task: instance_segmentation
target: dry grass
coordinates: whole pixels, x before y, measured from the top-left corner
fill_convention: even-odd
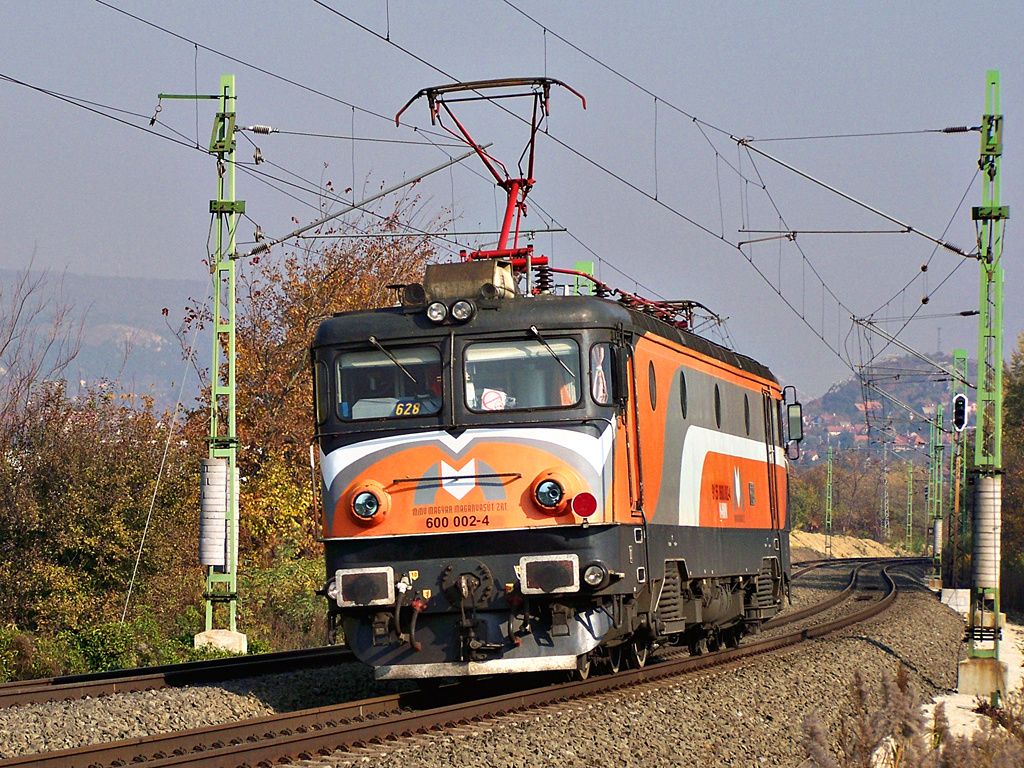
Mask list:
[[[980,704],[979,711],[988,716],[982,720],[982,729],[970,737],[954,736],[949,732],[943,705],[936,707],[933,724],[928,725],[921,713],[920,699],[901,665],[895,679],[885,673],[877,692],[871,691],[860,674],[856,672],[850,694],[851,713],[833,738],[824,727],[817,711],[810,712],[804,720],[804,744],[810,765],[819,768],[1024,768],[1024,690],[1010,694],[999,709]]]

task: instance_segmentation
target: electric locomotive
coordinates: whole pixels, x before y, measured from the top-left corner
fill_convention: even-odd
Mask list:
[[[502,241],[496,251],[465,254],[463,263],[429,265],[422,282],[401,287],[398,306],[339,314],[321,323],[312,345],[316,422],[319,447],[329,626],[379,678],[418,678],[557,670],[586,674],[595,660],[615,670],[625,664],[641,666],[656,643],[686,644],[693,653],[733,644],[780,610],[788,585],[787,453],[801,437],[799,403],[785,401],[778,381],[762,364],[691,333],[686,311],[621,293],[617,302],[603,283],[560,296],[545,258],[506,243],[512,211],[522,206],[524,179],[505,180],[510,199]],[[449,91],[427,93],[433,104]]]

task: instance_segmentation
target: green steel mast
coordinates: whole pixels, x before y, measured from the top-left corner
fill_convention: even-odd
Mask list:
[[[888,445],[883,434],[883,483],[880,515],[883,539],[888,542],[890,535],[890,509],[889,486],[889,473],[890,469],[888,457]]]
[[[913,509],[914,471],[914,466],[912,461],[908,461],[907,496],[906,536],[906,545],[909,550],[912,543]]]
[[[936,408],[936,416],[931,425],[931,434],[928,500],[928,520],[930,525],[933,554],[933,567],[932,586],[936,587],[941,584],[943,539],[943,507],[944,467],[943,406],[939,403]]]
[[[236,632],[237,596],[237,566],[238,498],[236,396],[235,384],[236,372],[236,274],[235,255],[238,218],[245,210],[244,201],[235,200],[235,84],[233,75],[222,75],[220,86],[220,110],[216,115],[209,151],[217,157],[218,178],[217,199],[210,201],[210,212],[217,220],[216,250],[211,267],[214,283],[213,308],[213,342],[211,376],[209,455],[211,459],[222,459],[227,461],[227,510],[226,514],[227,562],[225,569],[208,567],[206,594],[206,630],[213,629],[214,603],[227,603],[229,629]]]
[[[967,434],[966,422],[961,428],[953,427],[951,446],[950,519],[949,529],[951,541],[952,561],[950,569],[950,588],[964,588],[967,575],[967,565],[966,534],[968,527],[968,507],[965,503]],[[958,394],[966,398],[967,350],[954,350],[953,365],[953,395],[954,409]],[[966,407],[964,417],[966,421]]]
[[[235,387],[236,232],[239,216],[245,212],[245,203],[235,199],[235,75],[221,75],[219,94],[158,94],[158,100],[216,100],[220,102],[214,123],[208,152],[217,157],[217,198],[209,202],[209,212],[216,220],[216,253],[211,255],[210,269],[213,281],[212,323],[213,327],[210,404],[209,463],[218,465],[209,475],[206,460],[201,474],[203,505],[200,533],[200,559],[207,567],[206,587],[204,595],[206,632],[213,630],[215,604],[227,604],[229,631],[235,633],[237,612],[238,516],[237,433]],[[208,513],[213,522],[209,530],[204,533]]]
[[[828,447],[827,472],[825,516],[825,557],[829,560],[832,556],[833,516],[833,450],[831,446]]]
[[[1002,370],[1003,366],[1002,340],[1003,272],[1001,265],[1004,225],[1009,216],[1009,208],[1000,204],[999,165],[1002,153],[1003,117],[999,112],[999,72],[991,69],[986,75],[986,106],[982,121],[979,166],[983,175],[982,206],[971,209],[978,236],[978,257],[981,268],[979,337],[975,450],[976,483],[972,593],[972,608],[969,618],[969,659],[993,658],[998,660],[1001,626],[999,576],[1001,505]],[[990,643],[992,648],[978,647]]]

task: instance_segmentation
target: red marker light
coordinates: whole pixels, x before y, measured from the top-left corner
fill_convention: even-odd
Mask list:
[[[586,518],[594,514],[597,509],[597,502],[596,498],[592,493],[584,492],[576,495],[572,500],[571,505],[572,512],[578,516]]]

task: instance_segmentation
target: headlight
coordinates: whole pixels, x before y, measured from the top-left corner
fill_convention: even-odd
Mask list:
[[[464,299],[455,302],[451,308],[451,317],[458,322],[463,323],[472,318],[475,312],[475,308],[472,302]]]
[[[535,495],[537,501],[542,507],[553,508],[559,505],[563,498],[564,494],[564,490],[560,484],[553,480],[548,479],[541,482],[536,486]]]
[[[583,580],[588,586],[596,588],[602,584],[607,577],[607,573],[602,565],[595,563],[587,566],[583,573]]]
[[[390,511],[391,505],[391,496],[381,483],[372,479],[367,479],[349,488],[337,501],[336,513],[353,522],[363,527],[373,527],[383,524]],[[339,519],[336,515],[335,520]]]
[[[428,305],[426,312],[428,319],[433,323],[438,324],[444,321],[447,316],[448,310],[445,304],[439,301],[435,301]]]
[[[363,519],[368,520],[374,517],[380,511],[380,501],[374,493],[368,491],[364,491],[355,496],[352,506],[354,514]]]
[[[338,585],[336,580],[331,580],[327,586],[326,591],[327,596],[333,601],[336,601],[338,596]]]
[[[570,501],[574,495],[579,494],[584,486],[578,475],[570,468],[562,466],[546,469],[538,474],[531,483],[529,493],[536,510],[553,517],[560,517],[570,512]]]

